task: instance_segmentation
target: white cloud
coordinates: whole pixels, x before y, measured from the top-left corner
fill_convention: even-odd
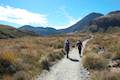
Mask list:
[[[60,9],[65,16],[69,21],[69,23],[72,23],[77,20],[66,11],[66,7],[61,7]]]
[[[76,19],[72,16],[66,11],[66,7],[62,6],[60,9],[60,10],[62,13],[68,20],[69,21],[68,24],[60,26],[60,28],[65,28],[69,27],[78,22],[81,18],[77,19]],[[59,28],[58,27],[58,29],[59,29]]]
[[[48,21],[47,20],[46,15],[41,14],[37,13],[34,13],[29,11],[25,9],[17,8],[9,6],[6,6],[0,5],[0,21],[4,21],[17,24],[22,25],[30,25],[43,26],[47,25]]]

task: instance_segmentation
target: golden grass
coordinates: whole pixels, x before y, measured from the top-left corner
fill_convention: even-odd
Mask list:
[[[116,33],[98,33],[94,34],[94,39],[89,42],[88,43],[86,46],[84,53],[83,63],[85,67],[89,69],[91,71],[92,77],[91,75],[92,80],[118,80],[120,79],[120,75],[119,75],[120,73],[112,72],[114,71],[109,71],[109,67],[105,67],[109,65],[108,64],[103,62],[110,61],[111,61],[111,60],[116,58],[120,58],[120,33],[118,32]],[[101,70],[101,72],[99,69],[100,66],[103,66],[101,65],[105,65],[105,66],[104,70]],[[96,69],[97,67],[99,71],[97,71],[96,70],[95,68],[94,70],[93,68],[95,65]]]
[[[108,62],[108,60],[101,56],[97,54],[93,53],[86,55],[83,57],[83,66],[88,69],[91,70],[89,69],[96,70],[106,69]]]
[[[13,64],[17,63],[16,62],[16,58],[17,60],[16,54],[11,52],[12,51],[6,51],[2,53],[1,52],[0,57],[1,59],[9,61]]]
[[[53,65],[56,61],[60,60],[64,55],[64,53],[62,51],[64,43],[66,36],[51,36],[49,37],[25,37],[14,39],[1,39],[0,42],[0,59],[3,59],[3,61],[5,60],[10,62],[10,64],[15,66],[16,70],[16,73],[12,74],[13,76],[17,75],[20,71],[24,71],[21,73],[26,73],[26,75],[30,75],[31,79],[38,74],[42,72],[43,69],[49,70],[49,67]],[[85,35],[74,35],[70,36],[67,37],[68,39],[69,37],[70,41],[74,42],[78,40],[78,39],[82,39]],[[0,67],[1,67],[5,68],[1,65]],[[1,62],[0,64],[2,64]],[[82,36],[82,38],[81,37]]]
[[[106,34],[108,33],[103,33],[99,34],[95,34],[93,41],[92,39],[91,42],[88,43],[84,53],[86,54],[90,52],[99,53],[99,52],[98,48],[103,48],[104,47],[105,52],[102,54],[107,54],[105,53],[112,55],[111,57],[112,57],[116,55],[118,56],[120,53],[119,54],[120,50],[120,36],[119,38],[120,33]]]
[[[105,71],[96,71],[91,75],[92,79],[93,80],[120,80],[120,73],[115,72],[111,72],[107,70],[103,70]]]

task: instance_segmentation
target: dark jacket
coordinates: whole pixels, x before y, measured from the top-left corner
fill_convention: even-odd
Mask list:
[[[82,42],[80,41],[78,41],[76,45],[77,45],[78,49],[81,49],[82,47]]]
[[[69,51],[70,49],[70,43],[67,39],[64,44],[64,47],[65,51]]]

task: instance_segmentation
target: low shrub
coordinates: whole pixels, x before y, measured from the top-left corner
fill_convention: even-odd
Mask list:
[[[17,56],[15,55],[16,54],[10,51],[6,51],[0,54],[0,56],[1,59],[8,61],[14,64],[16,63]]]
[[[103,56],[103,57],[107,59],[111,59],[112,57],[112,53],[108,52],[110,53],[107,52],[101,55]]]
[[[88,54],[83,57],[83,66],[88,69],[92,69],[97,70],[105,69],[107,67],[108,61],[104,58],[97,54],[93,54],[95,53],[91,54]]]
[[[14,74],[16,72],[16,68],[15,65],[14,65],[10,62],[6,60],[2,59],[0,59],[0,75],[9,74],[7,73],[12,74]]]
[[[50,62],[49,61],[45,59],[46,60],[44,60],[41,62],[42,68],[49,71],[50,69]]]
[[[47,54],[47,58],[45,58],[40,62],[42,66],[42,68],[49,71],[50,70],[50,66],[54,65],[51,63],[58,61],[56,60],[60,60],[64,55],[65,54],[58,50],[56,51],[55,51],[52,53],[48,55]]]
[[[33,80],[31,79],[29,74],[23,71],[18,71],[20,72],[16,72],[13,76],[13,80]]]
[[[115,60],[120,59],[120,52],[117,52],[112,55],[112,59]]]
[[[92,80],[120,80],[120,73],[115,72],[111,72],[106,70],[104,71],[97,71],[92,74],[91,77]]]

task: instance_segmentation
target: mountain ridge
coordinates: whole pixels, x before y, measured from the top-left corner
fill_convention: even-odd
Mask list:
[[[120,11],[119,10],[117,11],[113,11],[109,13],[106,15],[99,17],[95,19],[90,23],[89,28],[92,32],[99,32],[97,31],[103,32],[107,31],[110,27],[114,27],[112,28],[116,27],[120,28]]]
[[[94,19],[98,17],[103,16],[103,14],[99,13],[97,13],[93,12],[89,14],[80,20],[78,22],[67,28],[62,30],[64,32],[73,32],[82,30],[85,26],[89,25],[89,21],[90,22]]]
[[[29,25],[25,25],[17,29],[13,27],[9,26],[5,27],[5,26],[0,27],[0,29],[4,31],[3,29],[5,28],[10,31],[14,32],[15,35],[19,35],[18,34],[18,33],[16,34],[15,31],[12,30],[16,30],[16,31],[21,33],[19,34],[26,33],[24,34],[29,34],[41,36],[56,35],[60,34],[71,33],[83,31],[97,32],[101,31],[99,32],[107,32],[105,31],[109,30],[109,27],[112,31],[112,29],[116,29],[120,28],[120,10],[115,10],[117,11],[112,11],[105,15],[100,13],[93,12],[87,15],[76,23],[67,28],[63,29],[57,29],[50,27],[42,27],[40,26],[36,27]],[[14,34],[10,34],[13,36],[10,37],[16,37],[12,35]],[[0,34],[4,34],[5,33],[6,35],[6,32]],[[116,27],[118,28],[113,28]],[[8,32],[7,34],[9,34]]]
[[[98,17],[103,16],[103,14],[99,13],[97,13],[93,12],[89,14],[79,21],[71,26],[67,28],[63,29],[59,29],[59,30],[49,27],[34,27],[29,25],[25,25],[18,29],[25,31],[30,31],[36,34],[45,36],[48,35],[59,34],[64,33],[68,33],[72,32],[79,31],[89,24],[89,22],[90,22],[94,19]]]
[[[19,30],[25,31],[29,31],[34,33],[38,35],[46,36],[47,35],[52,35],[60,33],[58,32],[60,31],[56,29],[51,27],[34,27],[29,25],[25,25],[19,28]]]

